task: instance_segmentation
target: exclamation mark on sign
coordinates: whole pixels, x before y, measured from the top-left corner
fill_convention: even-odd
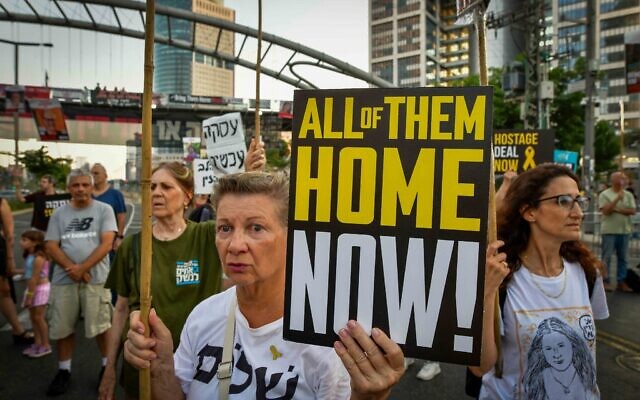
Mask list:
[[[460,328],[470,329],[472,324],[473,314],[477,294],[478,258],[479,243],[474,242],[458,241],[458,248],[456,282],[456,304],[457,326]],[[464,335],[454,335],[454,351],[472,353],[473,347],[473,337]]]

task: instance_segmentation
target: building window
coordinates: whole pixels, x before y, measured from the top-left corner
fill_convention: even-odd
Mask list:
[[[419,50],[420,48],[420,16],[418,15],[412,17],[406,18],[398,21],[398,53],[404,53]]]
[[[371,39],[372,45],[372,58],[377,58],[392,55],[393,53],[393,22],[381,24],[372,26],[372,35]]]
[[[371,7],[371,16],[373,21],[389,17],[393,15],[393,0],[372,0]]]
[[[398,83],[400,87],[415,87],[420,85],[420,56],[412,56],[398,59]]]
[[[384,61],[386,62],[374,63],[372,66],[372,70],[373,74],[386,81],[393,84],[393,61]]]

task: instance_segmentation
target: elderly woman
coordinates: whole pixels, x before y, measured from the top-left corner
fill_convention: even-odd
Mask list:
[[[150,315],[151,338],[145,338],[137,313],[132,314],[128,340],[125,344],[125,359],[138,368],[152,367],[152,396],[157,399],[191,399],[258,398],[340,399],[349,398],[385,398],[404,371],[402,351],[381,330],[374,328],[371,339],[354,320],[339,332],[340,340],[334,344],[334,349],[285,341],[282,337],[284,308],[288,189],[287,179],[283,176],[258,173],[229,175],[218,181],[213,201],[217,217],[216,245],[226,274],[235,286],[200,303],[189,316],[182,331],[179,348],[173,356],[172,333],[153,310]],[[233,363],[228,368],[224,355],[227,350],[234,353],[227,358]],[[225,371],[230,373],[230,382],[226,381]]]
[[[152,256],[153,276],[151,284],[153,306],[174,334],[173,342],[177,348],[180,332],[189,313],[200,301],[221,290],[222,274],[218,255],[213,244],[215,237],[215,226],[212,222],[199,224],[185,219],[184,212],[193,198],[194,184],[191,170],[179,162],[161,164],[153,170],[151,179],[152,201],[152,211],[155,221],[152,231]],[[139,281],[140,237],[136,234],[125,238],[118,251],[105,287],[116,289],[118,294],[107,349],[107,359],[99,389],[99,399],[104,400],[113,399],[116,379],[116,363],[129,310],[140,309]],[[122,383],[127,399],[138,397],[138,372],[125,362],[123,366]],[[263,146],[252,141],[247,156],[246,166],[249,170],[262,168],[265,162]]]
[[[516,398],[539,399],[596,399],[600,397],[596,381],[595,327],[594,320],[609,317],[599,261],[579,240],[581,222],[590,200],[580,193],[578,177],[565,167],[551,164],[543,164],[521,174],[512,183],[505,197],[498,216],[498,237],[503,240],[490,245],[487,254],[487,268],[485,282],[485,312],[483,322],[483,348],[480,368],[472,369],[477,375],[485,373],[479,399],[511,399]],[[504,303],[502,315],[502,359],[498,360],[496,344],[493,340],[494,299],[501,286]],[[495,376],[495,365],[502,363],[502,377]]]

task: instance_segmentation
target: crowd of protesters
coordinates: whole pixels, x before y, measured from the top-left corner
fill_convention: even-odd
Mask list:
[[[13,219],[7,201],[0,199],[1,224],[0,263],[0,309],[11,326],[13,340],[27,357],[40,358],[54,353],[59,367],[45,394],[53,397],[66,393],[70,387],[76,324],[82,318],[86,338],[95,338],[101,357],[97,378],[99,399],[112,400],[119,382],[128,400],[139,397],[137,368],[152,368],[154,398],[246,398],[247,391],[267,393],[257,379],[243,386],[233,375],[234,368],[252,369],[264,365],[281,394],[302,398],[386,398],[410,362],[406,362],[399,347],[376,327],[368,337],[356,320],[341,329],[334,350],[282,341],[282,327],[288,196],[288,178],[277,174],[248,172],[220,178],[213,195],[195,195],[191,169],[177,162],[156,166],[151,177],[153,223],[153,308],[150,318],[151,338],[145,336],[137,312],[140,306],[139,282],[140,234],[126,235],[124,197],[107,183],[106,168],[95,163],[90,171],[72,170],[66,180],[67,195],[57,195],[52,176],[40,177],[40,191],[17,200],[35,203],[30,231],[20,233],[27,285],[21,306],[28,309],[34,331],[29,332],[18,321],[11,277],[15,270]],[[595,372],[595,319],[608,317],[605,293],[608,269],[579,239],[581,223],[590,200],[580,192],[579,179],[568,169],[557,165],[541,165],[518,176],[509,172],[497,194],[499,241],[489,244],[486,257],[485,304],[481,366],[470,368],[468,373],[481,379],[475,396],[490,399],[508,399],[516,392],[528,398],[555,398],[562,395],[578,398],[600,398]],[[618,173],[611,175],[615,193],[599,200],[604,215],[619,213],[627,217],[636,204],[623,192],[615,190],[624,179]],[[247,157],[247,171],[261,171],[266,163],[262,144],[251,143]],[[502,354],[499,358],[494,339],[494,300],[500,296]],[[232,357],[227,355],[229,320],[235,327],[231,334],[235,362],[245,364],[222,370]],[[256,353],[253,347],[270,345],[281,355],[284,348],[287,356],[280,360]],[[440,372],[439,364],[427,362],[418,375],[429,380]],[[214,357],[217,374],[201,369],[203,351]],[[117,373],[118,358],[124,353],[123,372]],[[524,334],[532,337],[523,347],[518,339]],[[535,327],[533,332],[519,332],[520,326]],[[288,365],[298,362],[298,368],[294,374]],[[55,208],[44,200],[55,197]],[[608,262],[612,250],[603,254]],[[618,280],[618,290],[626,291]]]

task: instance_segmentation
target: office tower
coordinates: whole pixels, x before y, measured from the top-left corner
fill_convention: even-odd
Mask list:
[[[473,25],[456,25],[456,0],[369,0],[370,53],[370,70],[380,77],[400,87],[433,86],[437,85],[445,86],[453,80],[465,78],[471,73],[477,73],[476,56],[470,57],[470,42],[474,41]]]
[[[155,59],[154,92],[212,96],[234,96],[234,65],[217,58],[188,51],[161,44],[155,44]],[[217,48],[219,52],[234,54],[234,33],[224,30],[218,38],[220,29],[202,24],[195,24],[195,34],[192,22],[172,18],[170,27],[166,18],[156,18],[156,32],[169,38],[169,29],[172,38],[189,42],[194,38],[196,46],[203,47],[213,51]],[[224,7],[223,0],[159,0],[158,4],[191,11],[200,14],[219,18],[235,22],[235,10]]]

